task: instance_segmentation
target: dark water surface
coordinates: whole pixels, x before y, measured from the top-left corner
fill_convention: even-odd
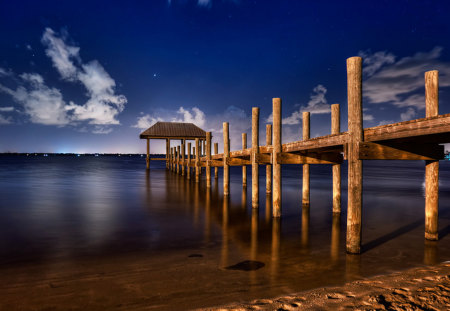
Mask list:
[[[218,181],[213,178],[211,191],[207,190],[204,176],[199,184],[166,170],[164,161],[153,161],[150,172],[145,170],[145,159],[136,156],[126,157],[101,156],[97,157],[50,157],[0,156],[0,271],[9,284],[20,283],[33,274],[34,281],[48,278],[63,265],[65,278],[102,271],[107,275],[116,275],[120,282],[111,277],[119,297],[126,290],[123,300],[164,309],[191,308],[280,295],[312,288],[340,284],[353,279],[450,260],[450,161],[440,161],[440,197],[439,220],[440,242],[424,242],[424,161],[364,161],[363,225],[363,254],[359,256],[345,254],[346,191],[346,164],[342,169],[342,214],[340,218],[332,215],[332,184],[331,165],[311,166],[311,206],[309,212],[301,208],[301,165],[283,166],[283,215],[280,221],[271,220],[270,199],[265,193],[265,167],[260,168],[260,209],[251,209],[251,187],[242,190],[240,167],[231,167],[230,199],[223,198],[221,168]],[[128,276],[135,287],[125,287]]]

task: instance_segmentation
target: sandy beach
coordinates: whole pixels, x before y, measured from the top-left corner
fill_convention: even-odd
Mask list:
[[[437,265],[414,268],[409,270],[350,282],[338,287],[321,288],[272,299],[259,299],[246,303],[232,304],[207,310],[347,310],[351,309],[356,310],[450,310],[450,261]]]

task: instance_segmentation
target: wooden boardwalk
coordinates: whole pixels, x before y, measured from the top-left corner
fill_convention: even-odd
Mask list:
[[[281,118],[281,98],[273,98],[273,124],[266,125],[266,146],[259,146],[259,108],[252,108],[252,122],[251,147],[247,148],[247,133],[242,133],[242,150],[230,151],[228,122],[223,123],[224,150],[219,155],[217,143],[214,147],[214,155],[211,151],[211,133],[207,132],[205,149],[197,138],[192,154],[190,142],[186,153],[183,146],[170,148],[168,157],[161,159],[166,161],[168,169],[184,174],[186,168],[186,177],[190,178],[190,169],[195,169],[195,179],[198,183],[202,167],[206,169],[206,186],[211,188],[211,168],[215,166],[214,175],[217,179],[218,167],[223,167],[224,195],[229,195],[229,166],[242,166],[243,173],[242,178],[243,186],[247,185],[247,166],[252,165],[252,207],[257,208],[259,204],[259,165],[266,165],[266,192],[272,194],[273,217],[280,217],[282,213],[281,188],[281,164],[303,164],[302,208],[309,209],[309,164],[333,164],[333,213],[341,213],[341,171],[340,164],[346,159],[348,163],[347,248],[348,253],[361,253],[362,171],[363,160],[424,160],[426,173],[425,206],[425,239],[438,240],[438,190],[439,160],[444,159],[444,146],[439,144],[450,143],[450,114],[438,115],[438,71],[430,71],[425,73],[426,118],[362,129],[362,60],[359,56],[347,59],[348,101],[348,132],[340,132],[340,116],[339,105],[331,105],[331,134],[310,139],[310,112],[303,112],[303,140],[281,144],[282,123]]]

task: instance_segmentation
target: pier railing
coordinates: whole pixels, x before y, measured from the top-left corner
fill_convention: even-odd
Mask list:
[[[348,253],[361,253],[361,241],[362,181],[363,177],[362,166],[363,160],[425,160],[425,239],[438,240],[438,190],[439,160],[444,159],[444,146],[439,144],[450,143],[450,114],[438,115],[438,71],[425,72],[425,88],[426,114],[425,118],[363,129],[362,88],[362,60],[359,56],[347,59],[348,103],[348,132],[340,132],[340,112],[338,103],[331,106],[331,134],[310,139],[310,112],[303,112],[303,140],[282,144],[281,98],[273,98],[273,123],[266,126],[266,146],[259,146],[259,108],[253,107],[252,114],[251,148],[247,148],[247,133],[242,133],[242,150],[230,151],[229,126],[228,122],[223,122],[223,153],[218,153],[218,144],[214,144],[214,155],[211,151],[211,132],[207,133],[206,148],[200,146],[199,139],[196,139],[194,149],[189,142],[186,155],[185,145],[170,148],[166,168],[191,178],[191,167],[195,174],[195,181],[199,182],[202,168],[206,168],[206,185],[211,188],[211,168],[215,168],[213,177],[218,178],[218,167],[223,167],[223,192],[225,196],[229,195],[229,166],[242,166],[242,185],[247,186],[247,166],[252,165],[252,208],[259,208],[259,165],[266,165],[266,192],[272,194],[272,217],[280,217],[282,213],[282,201],[281,164],[303,164],[302,205],[303,209],[309,209],[310,199],[310,164],[332,164],[333,184],[333,213],[341,213],[341,163],[346,159],[348,163],[347,249]]]

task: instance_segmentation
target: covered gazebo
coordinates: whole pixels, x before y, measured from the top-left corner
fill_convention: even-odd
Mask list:
[[[186,147],[186,140],[194,140],[198,138],[203,146],[206,140],[206,132],[202,129],[192,123],[172,122],[157,122],[152,126],[147,129],[140,134],[140,139],[147,139],[147,147],[146,160],[147,170],[150,166],[150,139],[166,139],[166,165],[168,165],[168,158],[170,151],[170,144],[171,140],[180,140],[182,145]]]

